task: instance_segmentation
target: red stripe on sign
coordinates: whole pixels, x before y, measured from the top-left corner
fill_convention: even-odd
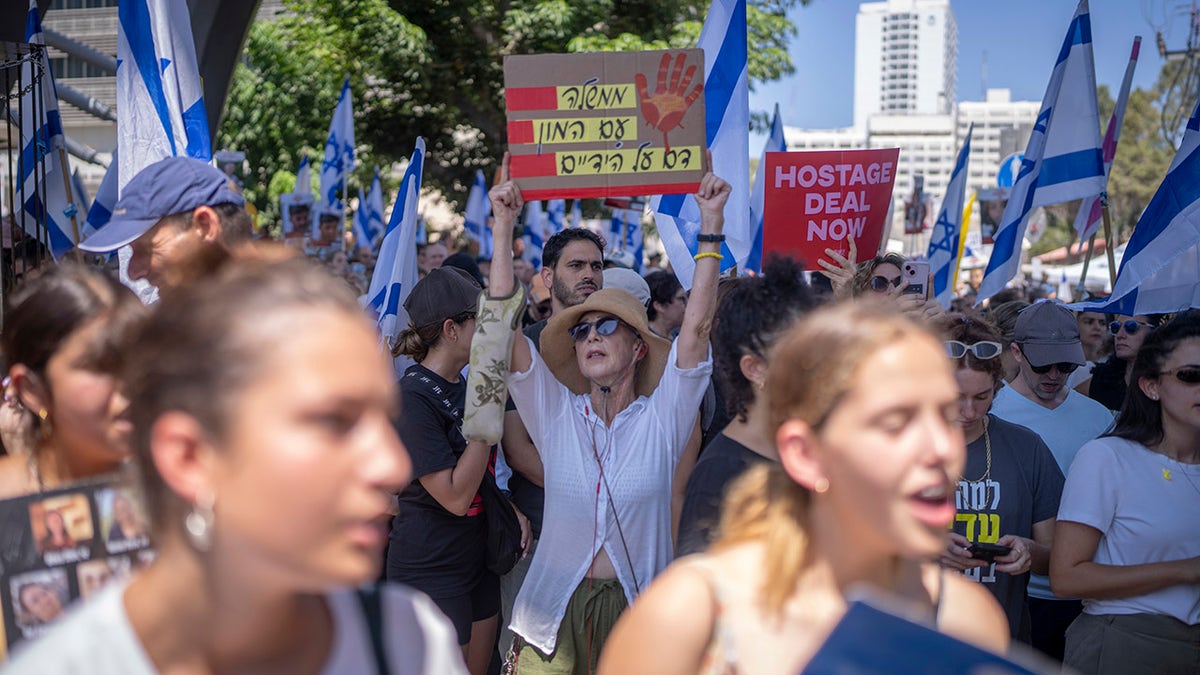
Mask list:
[[[518,120],[508,122],[508,142],[511,144],[526,144],[535,142],[533,124],[532,120]]]
[[[513,155],[510,159],[510,174],[512,178],[556,176],[556,154],[552,153],[540,154]]]
[[[516,111],[556,110],[558,103],[557,88],[553,86],[541,87],[507,88],[505,94],[507,111]]]
[[[642,184],[633,186],[627,185],[602,186],[578,188],[564,188],[522,189],[522,196],[525,201],[576,198],[592,198],[626,196],[633,192],[643,195],[691,193],[698,191],[699,182],[690,183]]]

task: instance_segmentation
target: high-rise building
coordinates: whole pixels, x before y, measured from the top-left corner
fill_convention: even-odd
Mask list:
[[[871,114],[899,115],[910,114],[932,115],[951,113],[956,99],[957,47],[957,26],[948,0],[888,0],[861,4],[856,18],[855,63],[854,127],[865,128]]]

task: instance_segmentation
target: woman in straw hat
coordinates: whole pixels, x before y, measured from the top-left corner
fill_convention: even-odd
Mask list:
[[[691,299],[677,340],[673,344],[651,333],[644,307],[630,293],[613,288],[596,291],[584,302],[554,315],[542,335],[540,356],[527,339],[517,339],[512,347],[508,386],[545,464],[546,513],[542,539],[515,605],[509,626],[520,639],[514,647],[517,673],[593,673],[601,646],[621,611],[672,560],[670,486],[672,474],[693,428],[711,370],[708,335],[714,313],[724,209],[731,187],[710,172],[703,177],[696,198],[702,214],[701,241],[696,259]],[[491,190],[496,250],[508,250],[523,201],[518,187],[508,180],[508,159],[506,155],[499,183]],[[504,256],[492,260],[490,298],[503,298],[514,293],[512,261]]]

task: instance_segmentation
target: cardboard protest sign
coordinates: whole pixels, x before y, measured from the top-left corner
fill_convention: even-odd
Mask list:
[[[703,50],[696,49],[651,51],[507,56],[503,62],[511,175],[527,200],[681,193],[696,192],[702,175],[706,143]]]
[[[824,253],[827,248],[846,256],[849,250],[848,237],[854,237],[859,259],[870,257],[879,246],[891,200],[899,149],[871,149],[866,150],[799,152],[768,152],[763,170],[765,180],[763,245],[765,253],[776,252],[801,260],[807,270],[820,270],[819,258],[832,262]]]
[[[106,480],[77,484],[60,489],[0,501],[0,597],[4,652],[17,642],[42,635],[62,616],[68,605],[78,599],[86,599],[110,581],[126,578],[153,559],[149,536],[149,526],[140,492],[127,478],[114,477]]]

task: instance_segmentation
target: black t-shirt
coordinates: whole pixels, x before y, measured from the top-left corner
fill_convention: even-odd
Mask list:
[[[544,502],[544,489],[527,480],[514,470],[509,479],[508,486],[511,500],[529,520],[533,539],[537,539],[540,535],[542,527]],[[524,334],[533,341],[535,348],[540,349],[540,336],[547,323],[545,319],[524,329]],[[507,404],[507,410],[517,410],[510,397]]]
[[[955,497],[958,512],[953,530],[970,541],[993,543],[1003,535],[1015,535],[1032,539],[1032,524],[1056,517],[1064,483],[1064,476],[1052,454],[1039,435],[1025,427],[1008,422],[989,414],[987,431],[991,444],[992,464],[988,474],[986,442],[984,435],[968,445],[964,479],[958,482]],[[1016,576],[996,572],[994,564],[965,571],[965,576],[981,583],[990,590],[1005,610],[1013,638],[1029,643],[1029,617],[1026,598],[1029,573]]]
[[[403,408],[395,426],[412,460],[412,482],[399,493],[399,513],[393,520],[387,565],[387,579],[409,584],[434,597],[445,598],[467,593],[478,581],[485,568],[486,519],[482,518],[482,501],[477,493],[465,517],[450,513],[421,485],[419,478],[455,466],[468,443],[461,433],[462,412],[465,405],[466,383],[461,379],[456,383],[448,382],[424,366],[415,363],[399,381]]]
[[[1098,364],[1093,368],[1091,382],[1088,396],[1100,403],[1110,410],[1116,411],[1120,410],[1127,392],[1127,386],[1125,379],[1126,361],[1111,354],[1107,360]]]
[[[703,451],[689,478],[680,521],[676,551],[677,557],[706,550],[713,537],[719,521],[721,507],[728,485],[752,466],[771,461],[720,432]]]

